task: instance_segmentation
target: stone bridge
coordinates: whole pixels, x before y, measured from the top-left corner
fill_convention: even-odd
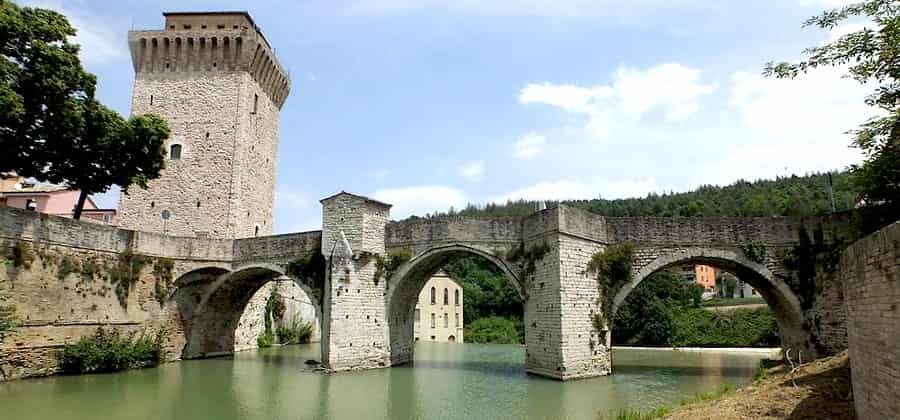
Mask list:
[[[254,293],[268,281],[292,279],[303,288],[317,307],[322,334],[321,349],[323,365],[333,371],[384,367],[412,362],[414,349],[413,320],[417,296],[429,276],[453,258],[463,255],[476,255],[489,260],[503,272],[523,300],[527,372],[562,380],[603,375],[611,373],[610,319],[632,289],[654,272],[682,264],[706,263],[732,272],[758,290],[775,313],[784,347],[803,354],[804,360],[845,348],[846,334],[840,293],[800,281],[796,270],[785,266],[783,257],[800,244],[801,231],[826,227],[833,221],[783,218],[625,218],[603,217],[563,205],[519,218],[436,218],[389,222],[390,204],[343,192],[323,200],[323,231],[231,240],[171,237],[46,217],[14,216],[8,211],[0,212],[5,237],[71,248],[122,254],[128,252],[173,260],[172,286],[156,307],[151,298],[137,302],[144,313],[135,316],[130,306],[126,315],[144,326],[166,330],[165,342],[171,358],[209,357],[234,352],[234,333],[244,308]],[[623,242],[633,245],[631,280],[614,288],[602,288],[588,265],[593,256]]]

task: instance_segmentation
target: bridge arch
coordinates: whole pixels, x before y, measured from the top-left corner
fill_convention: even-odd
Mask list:
[[[210,357],[233,353],[235,348],[235,332],[249,301],[263,286],[272,281],[292,281],[306,293],[315,308],[318,320],[321,320],[321,303],[306,283],[285,275],[283,268],[276,264],[260,263],[239,266],[233,270],[223,270],[213,267],[195,270],[185,274],[176,281],[176,285],[181,284],[185,294],[191,294],[195,303],[189,311],[185,341],[182,353],[182,358]],[[191,279],[205,274],[207,282],[199,290],[195,282],[204,280]],[[211,280],[209,275],[219,273]]]
[[[801,350],[812,357],[809,333],[803,328],[804,320],[803,311],[797,296],[782,279],[775,275],[766,265],[749,259],[739,250],[712,248],[689,248],[681,250],[663,253],[645,265],[633,268],[633,278],[617,292],[612,302],[611,313],[608,319],[612,319],[627,297],[641,282],[656,272],[672,267],[687,264],[700,264],[713,266],[732,273],[758,291],[772,310],[776,320],[784,349]],[[607,337],[607,343],[611,345],[611,330]]]
[[[494,253],[466,244],[454,243],[432,247],[417,255],[399,268],[389,281],[387,301],[391,355],[391,365],[407,363],[413,361],[414,345],[414,312],[419,293],[433,274],[453,259],[463,256],[475,255],[484,258],[496,266],[510,282],[524,303],[526,299],[525,290],[517,273],[505,260]]]

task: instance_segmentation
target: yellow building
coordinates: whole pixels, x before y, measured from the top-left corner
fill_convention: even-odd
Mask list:
[[[463,343],[463,287],[441,270],[432,276],[420,292],[417,304],[415,308],[414,327],[415,341],[450,342]]]

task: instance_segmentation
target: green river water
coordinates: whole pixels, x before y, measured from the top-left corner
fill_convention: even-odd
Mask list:
[[[173,419],[431,419],[589,419],[625,408],[647,408],[676,402],[702,392],[716,391],[727,383],[739,386],[751,381],[761,356],[732,354],[623,349],[614,351],[614,375],[565,383],[524,374],[524,350],[521,346],[499,345],[417,343],[415,365],[330,375],[308,371],[303,362],[318,357],[318,344],[282,347],[241,353],[231,357],[172,363],[156,368],[109,374],[53,377],[0,383],[0,420]]]

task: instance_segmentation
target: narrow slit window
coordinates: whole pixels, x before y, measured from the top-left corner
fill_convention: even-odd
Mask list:
[[[181,159],[182,151],[182,146],[178,144],[173,144],[170,148],[170,152],[169,156],[171,160],[177,160]]]
[[[430,302],[433,306],[436,302],[436,291],[435,287],[432,287],[430,290]]]
[[[254,94],[253,105],[252,110],[252,114],[256,114],[258,110],[258,102],[259,98],[258,94]]]

